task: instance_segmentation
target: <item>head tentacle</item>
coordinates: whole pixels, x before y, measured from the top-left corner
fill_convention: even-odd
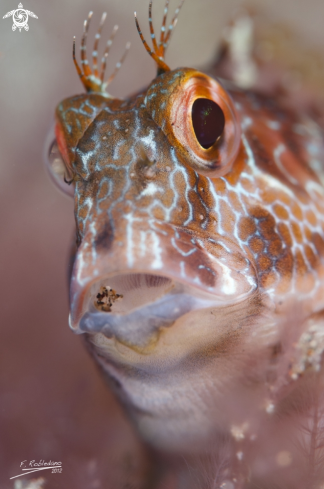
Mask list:
[[[149,46],[143,35],[138,22],[136,12],[134,13],[136,25],[138,32],[143,43],[145,48],[149,54],[155,61],[157,65],[158,69],[158,75],[166,72],[170,70],[169,66],[165,63],[165,53],[173,31],[177,23],[179,12],[185,0],[182,0],[180,4],[176,10],[173,18],[167,30],[166,28],[167,18],[169,6],[169,0],[166,1],[162,23],[159,44],[157,41],[154,29],[152,17],[152,0],[150,0],[149,7],[149,20],[150,36],[152,41],[153,47],[153,51]]]
[[[123,63],[127,55],[130,48],[131,44],[129,41],[126,45],[124,53],[119,61],[116,63],[114,71],[112,74],[104,84],[103,82],[103,88],[105,89],[113,80],[117,74]]]
[[[176,26],[178,21],[178,17],[181,9],[185,0],[182,0],[180,4],[176,10],[173,18],[169,26],[168,31],[165,37],[163,45],[164,45],[164,49],[166,50],[170,41],[171,37],[172,34]]]
[[[101,62],[101,66],[100,79],[103,84],[104,81],[104,77],[107,63],[107,59],[113,42],[113,40],[118,30],[118,25],[115,25],[108,41],[107,42],[106,46]]]
[[[98,64],[98,52],[99,40],[100,42],[102,28],[106,19],[107,14],[105,11],[102,15],[98,30],[95,36],[95,41],[92,54],[93,62],[93,66],[94,76],[99,77]]]
[[[118,26],[114,27],[111,35],[107,43],[101,62],[101,68],[99,73],[98,62],[98,50],[102,29],[107,16],[106,12],[103,13],[95,38],[92,54],[93,64],[92,68],[90,67],[86,51],[87,45],[87,39],[90,23],[93,13],[94,12],[90,11],[88,17],[84,22],[84,28],[82,37],[80,50],[81,64],[81,69],[76,59],[75,46],[75,36],[73,39],[73,60],[78,74],[87,92],[97,92],[105,94],[109,96],[106,92],[107,87],[115,77],[125,59],[130,47],[130,43],[127,43],[125,51],[119,62],[117,63],[113,73],[105,83],[104,78],[109,51],[118,28]]]

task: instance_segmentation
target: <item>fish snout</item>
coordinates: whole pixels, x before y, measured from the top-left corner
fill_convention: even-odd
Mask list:
[[[236,260],[234,251],[230,259],[227,245],[227,256],[223,248],[220,254],[220,244],[213,255],[210,251],[212,247],[207,248],[202,241],[197,240],[189,233],[164,223],[152,222],[146,224],[141,222],[140,226],[124,227],[124,233],[119,230],[107,232],[105,241],[94,234],[90,227],[81,244],[77,253],[71,281],[71,307],[70,326],[77,333],[101,333],[109,338],[114,337],[121,342],[141,347],[145,346],[160,329],[170,327],[181,317],[194,310],[212,308],[232,302],[236,302],[250,293],[257,287],[253,268],[247,259]]]

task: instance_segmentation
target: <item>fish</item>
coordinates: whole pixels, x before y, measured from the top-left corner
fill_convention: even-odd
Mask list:
[[[57,184],[75,198],[76,246],[70,283],[70,329],[84,338],[89,351],[130,418],[141,439],[158,453],[179,460],[188,460],[196,468],[194,477],[187,464],[179,470],[186,487],[222,487],[228,489],[256,487],[320,487],[324,480],[323,454],[324,440],[323,354],[324,348],[324,145],[323,128],[316,117],[296,105],[285,103],[277,92],[267,93],[249,87],[246,76],[225,80],[188,67],[171,70],[165,61],[165,52],[178,19],[181,3],[167,29],[168,0],[167,0],[159,42],[153,28],[152,1],[148,4],[152,49],[142,34],[136,14],[135,21],[143,45],[157,65],[157,76],[146,88],[125,99],[117,99],[105,91],[122,64],[130,45],[106,83],[103,78],[115,28],[98,67],[98,46],[106,14],[102,17],[95,39],[92,69],[86,54],[88,32],[92,11],[85,22],[81,46],[81,67],[77,61],[73,42],[73,60],[86,93],[64,99],[56,108],[56,138],[50,150],[49,167]],[[248,65],[242,48],[234,62]],[[218,62],[218,75],[225,61]],[[253,77],[253,65],[248,74]]]

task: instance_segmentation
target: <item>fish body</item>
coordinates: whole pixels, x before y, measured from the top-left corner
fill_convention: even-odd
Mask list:
[[[297,424],[279,429],[279,419],[296,416],[297,404],[299,420],[309,416],[309,385],[313,395],[323,384],[321,369],[324,346],[324,173],[324,145],[322,129],[308,116],[277,102],[273,97],[234,87],[188,67],[161,73],[144,91],[126,100],[119,100],[94,91],[67,99],[58,105],[56,132],[58,145],[68,173],[73,178],[77,237],[77,248],[71,281],[71,329],[85,336],[90,350],[145,441],[161,450],[173,453],[196,453],[224,445],[224,439],[230,439],[236,451],[261,436],[260,425],[265,433],[278,433],[270,448],[281,451],[280,429],[299,436]],[[211,100],[223,111],[225,123],[222,133],[205,149],[195,128],[193,103],[198,99]]]

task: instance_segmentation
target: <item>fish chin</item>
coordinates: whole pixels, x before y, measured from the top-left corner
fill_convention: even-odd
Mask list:
[[[212,291],[184,280],[176,274],[165,270],[165,275],[154,274],[149,270],[138,273],[125,270],[119,273],[108,274],[94,280],[86,287],[81,289],[80,316],[71,327],[77,334],[83,334],[88,348],[143,438],[158,449],[179,452],[193,445],[203,447],[221,433],[228,418],[229,398],[225,391],[238,393],[240,399],[242,386],[238,379],[243,367],[239,361],[251,335],[251,331],[257,318],[261,318],[259,291],[250,275],[228,270],[223,267],[215,270],[216,284]],[[249,393],[246,398],[257,404]],[[234,408],[240,404],[235,401]]]
[[[90,311],[84,314],[81,320],[79,333],[83,333],[90,351],[119,399],[126,409],[143,438],[158,449],[179,452],[205,449],[207,443],[214,442],[224,429],[230,419],[240,419],[240,410],[251,412],[251,406],[259,406],[257,386],[243,383],[241,378],[252,360],[260,351],[260,339],[255,340],[251,332],[263,331],[272,318],[266,316],[258,291],[238,301],[221,304],[207,294],[194,295],[195,291],[171,281],[172,288],[163,296],[153,303],[148,303],[124,315]],[[242,408],[242,398],[247,405]]]

